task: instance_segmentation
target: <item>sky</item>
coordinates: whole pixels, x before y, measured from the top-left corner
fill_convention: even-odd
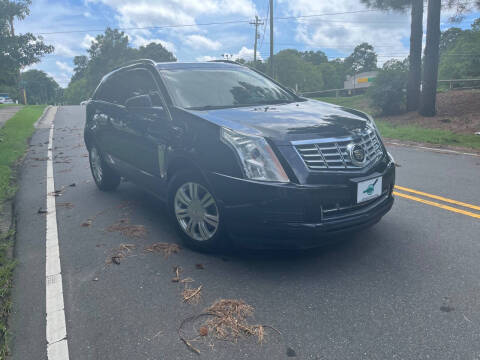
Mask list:
[[[41,62],[30,67],[46,71],[63,87],[67,86],[73,73],[73,56],[86,55],[86,50],[97,35],[107,27],[124,29],[130,40],[130,46],[135,47],[158,41],[174,54],[179,61],[201,61],[222,58],[224,54],[230,54],[234,58],[253,59],[254,26],[249,24],[257,15],[262,19],[268,19],[268,0],[70,0],[33,0],[30,16],[16,24],[16,31],[20,33],[29,32],[43,36],[45,42],[55,46],[55,52],[44,57]],[[359,43],[366,42],[372,44],[378,54],[379,65],[391,58],[405,58],[408,54],[410,30],[410,13],[371,11],[358,0],[274,0],[274,52],[289,48],[300,50],[323,50],[329,58],[347,57]],[[264,25],[259,27],[258,57],[262,59],[267,58],[269,53],[269,28],[266,20]],[[452,26],[469,28],[474,19],[480,17],[479,12],[469,14],[460,24],[450,24],[448,18],[452,14],[445,10],[442,14],[442,31]]]

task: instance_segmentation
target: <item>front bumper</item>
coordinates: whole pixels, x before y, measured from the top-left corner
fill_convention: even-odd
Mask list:
[[[381,219],[392,207],[394,200],[392,194],[395,178],[395,166],[391,161],[384,169],[359,178],[345,176],[335,184],[321,185],[271,184],[240,179],[214,173],[208,174],[208,179],[221,206],[228,233],[236,241],[248,247],[261,248],[306,248],[317,247],[339,239],[340,233],[353,231],[373,225]],[[356,182],[382,175],[382,196],[364,204],[356,205]]]

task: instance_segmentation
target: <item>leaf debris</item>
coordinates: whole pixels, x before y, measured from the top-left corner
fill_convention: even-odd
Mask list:
[[[163,252],[165,258],[167,258],[172,254],[177,254],[179,253],[181,249],[179,245],[174,243],[168,243],[158,242],[160,243],[155,243],[145,248],[144,247],[144,251],[149,252]]]
[[[108,227],[106,231],[113,232],[121,232],[124,236],[132,238],[143,238],[147,235],[147,231],[144,225],[133,225],[129,223],[129,219],[123,218],[116,223]]]
[[[201,313],[190,317],[183,320],[177,330],[180,340],[186,344],[189,349],[199,354],[201,352],[193,350],[190,342],[198,340],[198,336],[204,337],[211,335],[219,340],[230,341],[236,343],[239,337],[255,336],[260,344],[264,343],[266,334],[265,329],[268,328],[273,330],[282,336],[281,332],[273,327],[268,325],[256,324],[251,324],[249,320],[253,318],[254,308],[250,305],[246,304],[243,300],[229,299],[219,299]],[[194,322],[203,317],[207,318],[201,326],[197,329],[198,335],[193,339],[186,339],[183,329],[187,322]]]
[[[113,263],[117,265],[120,265],[122,259],[126,258],[131,252],[133,250],[137,247],[133,244],[127,244],[121,243],[118,248],[112,250],[111,254],[106,260],[106,264],[111,264]]]
[[[80,225],[83,227],[90,227],[92,225],[93,221],[93,219],[88,219]]]
[[[198,303],[199,300],[201,295],[201,291],[204,285],[200,285],[198,288],[194,289],[186,287],[185,288],[182,293],[183,301],[185,302],[194,303]]]

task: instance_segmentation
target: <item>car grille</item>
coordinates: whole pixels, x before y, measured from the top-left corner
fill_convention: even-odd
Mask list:
[[[383,153],[379,138],[374,130],[368,129],[357,137],[352,137],[334,138],[299,141],[292,142],[308,168],[312,170],[336,170],[341,169],[345,170],[358,169],[359,167],[353,164],[351,160],[350,155],[347,150],[347,146],[352,143],[362,146],[365,152],[366,159],[362,166],[366,167],[379,159]]]

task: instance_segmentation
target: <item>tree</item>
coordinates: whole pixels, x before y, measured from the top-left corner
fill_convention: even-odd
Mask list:
[[[170,61],[176,61],[174,55],[159,43],[150,43],[137,49],[129,46],[129,37],[122,32],[116,29],[107,28],[105,33],[97,36],[87,51],[88,55],[76,56],[73,61],[75,66],[74,70],[74,74],[65,92],[65,101],[70,104],[77,104],[82,101],[88,99],[100,81],[102,77],[114,69],[132,60],[146,58],[159,62]]]
[[[274,55],[276,79],[284,85],[293,89],[297,87],[302,91],[315,91],[323,88],[323,78],[321,73],[316,66],[308,62],[303,59],[301,53],[293,49],[287,49],[281,51]]]
[[[440,54],[441,54],[446,51],[454,44],[455,44],[459,37],[463,34],[463,30],[459,28],[455,27],[452,27],[441,33],[441,35],[439,47]]]
[[[373,46],[367,43],[363,43],[355,47],[355,48],[351,55],[345,59],[345,63],[348,69],[349,74],[351,75],[363,72],[377,70],[377,55],[374,50]]]
[[[157,62],[174,62],[177,60],[173,54],[165,48],[162,44],[158,43],[151,42],[145,46],[141,46],[138,50],[138,52],[135,57],[153,60]]]
[[[107,28],[104,34],[97,35],[87,52],[89,55],[89,60],[86,73],[88,88],[93,90],[99,82],[103,76],[115,68],[133,59],[133,49],[128,46],[129,40],[127,35],[123,32],[116,29]]]
[[[328,57],[326,55],[323,51],[317,50],[319,51],[309,51],[301,52],[299,53],[302,58],[306,61],[314,65],[318,65],[329,62],[328,61]]]
[[[84,76],[87,69],[88,63],[88,57],[83,55],[81,56],[75,56],[73,60],[74,65],[75,65],[74,69],[74,73],[71,79],[71,83],[83,77]]]
[[[65,89],[63,97],[65,104],[72,105],[77,105],[81,102],[88,99],[90,92],[89,88],[87,86],[87,78],[82,78],[75,81],[69,83],[67,89]]]
[[[455,37],[450,34],[445,35],[450,29],[442,34],[442,39],[440,43],[440,53],[439,78],[444,79],[452,79],[475,78],[480,76],[480,56],[475,54],[480,54],[480,17],[472,25],[470,30],[463,30],[455,31]],[[445,40],[445,37],[450,40]]]
[[[29,104],[55,104],[59,99],[59,95],[60,87],[56,81],[52,77],[48,76],[45,72],[37,70],[30,70],[21,74],[21,80],[24,84],[27,95],[27,100]]]
[[[30,4],[30,0],[11,1],[9,0],[0,0],[0,85],[2,88],[9,87],[17,87],[18,83],[20,70],[26,66],[39,62],[41,57],[46,54],[53,52],[54,48],[44,43],[41,37],[37,37],[30,33],[21,34],[19,35],[15,34],[14,23],[15,19],[20,20],[24,19],[29,13],[28,7]]]
[[[423,30],[423,0],[412,0],[411,19],[410,51],[409,60],[409,67],[407,89],[407,100],[406,111],[414,111],[418,109],[420,100],[420,92],[422,72],[422,52]]]
[[[442,4],[441,0],[429,0],[428,5],[427,30],[427,35],[425,53],[425,61],[423,79],[423,86],[419,113],[424,116],[434,116],[436,113],[436,97],[438,76],[439,56],[439,49],[441,36],[440,25],[440,20]],[[480,8],[480,0],[476,0],[473,2],[466,2],[458,0],[448,0],[446,4],[447,8],[455,8],[457,11],[457,18],[462,16],[467,12],[472,10],[474,6]],[[473,27],[477,25],[475,23]]]
[[[384,64],[383,68],[379,72],[372,86],[368,90],[367,94],[371,99],[373,105],[381,110],[383,114],[388,115],[398,114],[405,111],[406,103],[406,95],[405,90],[407,86],[408,72],[408,66],[407,61],[390,60]]]
[[[423,79],[423,85],[419,112],[421,115],[431,117],[436,115],[436,97],[438,74],[439,54],[440,34],[441,36],[440,26],[441,0],[429,0],[428,5],[427,30],[425,53],[425,61]]]
[[[341,59],[334,59],[334,60],[318,65],[318,70],[322,75],[324,84],[323,89],[338,89],[343,88],[346,75],[346,66]]]
[[[409,66],[409,70],[407,90],[407,110],[410,111],[417,110],[419,105],[421,77],[422,57],[423,23],[423,6],[424,0],[360,0],[369,7],[377,8],[383,10],[388,10],[405,11],[407,7],[411,7],[411,28],[410,43]]]
[[[26,0],[12,1],[2,0],[0,3],[0,14],[3,14],[7,22],[9,27],[9,31],[12,36],[15,35],[14,24],[14,19],[22,20],[29,15],[29,7],[31,4],[31,0]]]
[[[453,16],[449,17],[451,22],[460,22],[464,17],[466,13],[473,11],[475,7],[480,9],[480,0],[467,1],[463,0],[444,0],[444,7],[455,10],[457,12]]]

